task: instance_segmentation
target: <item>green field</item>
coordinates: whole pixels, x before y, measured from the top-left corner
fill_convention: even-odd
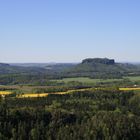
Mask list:
[[[77,82],[85,83],[89,84],[104,83],[119,82],[125,80],[123,79],[127,79],[131,81],[132,82],[139,82],[140,80],[140,76],[126,76],[128,77],[124,77],[121,79],[93,79],[86,77],[82,77],[68,78],[64,78],[60,80],[51,80],[53,81],[62,82],[66,83],[74,81]]]
[[[65,82],[66,83],[74,81],[85,83],[92,83],[105,82],[114,82],[124,80],[122,79],[93,79],[86,77],[76,77],[74,78],[65,78],[60,80],[56,80],[54,81],[61,82]]]
[[[126,78],[133,82],[138,81],[140,81],[140,76],[128,76],[123,78]]]

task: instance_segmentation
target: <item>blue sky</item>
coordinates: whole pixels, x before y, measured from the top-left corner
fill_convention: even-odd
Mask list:
[[[105,57],[114,58],[118,61],[140,61],[140,17],[139,19],[140,11],[140,0],[1,0],[0,3],[0,62],[79,62],[83,59],[89,57]]]

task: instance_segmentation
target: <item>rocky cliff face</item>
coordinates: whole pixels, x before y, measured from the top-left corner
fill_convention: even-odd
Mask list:
[[[114,59],[102,58],[87,58],[89,59],[84,59],[82,62],[82,64],[97,64],[97,63],[110,65],[114,65],[115,64],[115,60]]]

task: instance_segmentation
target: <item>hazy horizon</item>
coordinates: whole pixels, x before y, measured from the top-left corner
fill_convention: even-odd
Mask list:
[[[74,62],[76,63],[81,61],[86,58],[93,58],[97,57],[102,58],[106,57],[115,59],[118,62],[140,62],[140,54],[139,56],[140,48],[140,20],[139,16],[140,12],[140,0],[131,1],[133,0],[105,0],[66,0],[41,0],[43,1],[33,0],[28,1],[26,0],[22,1],[16,0],[8,0],[6,1],[2,1],[0,5],[0,62],[7,63],[44,63],[53,62],[57,63]]]
[[[33,61],[29,62],[31,61],[23,62],[9,62],[11,61],[7,62],[9,61],[5,62],[0,62],[1,63],[14,64],[46,64],[44,63],[49,64],[49,63],[51,64],[55,63],[53,64],[64,63],[74,63],[72,64],[76,63],[74,64],[79,63],[83,62],[81,61],[88,58],[102,58],[104,57],[89,57],[85,58],[84,58],[78,61],[73,62],[75,61],[51,61],[37,62]],[[121,61],[118,60],[117,62],[117,60],[113,58],[109,58],[110,59],[114,59],[116,63],[136,63],[137,64],[138,63],[139,65],[140,61],[126,61],[128,60],[124,61],[123,60]],[[103,58],[107,58],[108,57],[106,57]]]

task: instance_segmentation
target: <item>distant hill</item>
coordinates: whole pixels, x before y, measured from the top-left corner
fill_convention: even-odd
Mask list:
[[[115,64],[115,60],[114,59],[102,58],[87,58],[89,59],[84,59],[82,62],[82,64],[98,64],[96,63],[100,64],[113,65]]]
[[[47,80],[52,79],[62,78],[64,70],[72,68],[76,64],[38,64],[40,63],[32,64],[8,64],[0,63],[0,85],[11,84],[28,84],[39,83],[39,84],[47,82]]]
[[[66,68],[70,68],[76,65],[76,63],[10,63],[10,66],[27,67],[25,68],[29,67],[40,68],[48,69],[49,71],[49,69],[57,71],[55,70],[62,70]]]
[[[9,63],[11,64],[0,63],[0,74],[21,74],[19,75],[26,74],[31,74],[29,75],[38,74],[45,74],[49,75],[51,72],[51,75],[53,75],[52,73],[58,73],[63,71],[67,69],[73,68],[76,64],[72,63]]]
[[[9,64],[4,63],[0,63],[0,67],[5,66],[9,66]]]
[[[0,85],[7,84],[25,84],[40,83],[38,84],[45,83],[51,79],[61,79],[67,77],[81,77],[100,78],[104,79],[109,78],[121,78],[124,76],[133,76],[140,75],[140,65],[136,65],[125,63],[116,63],[114,59],[102,58],[87,58],[89,59],[84,59],[81,63],[77,64],[69,63],[65,63],[45,64],[15,64],[8,64],[0,63]]]
[[[0,74],[17,74],[30,73],[30,74],[33,73],[41,73],[45,70],[42,68],[38,67],[34,68],[36,67],[29,67],[15,66],[9,64],[1,63],[0,64]]]
[[[140,74],[140,67],[139,67],[136,65],[124,63],[116,63],[114,59],[102,58],[87,58],[89,59],[84,59],[81,63],[77,65],[73,68],[71,70],[67,71],[68,76],[85,76],[93,78],[119,78],[125,75],[135,75]]]

